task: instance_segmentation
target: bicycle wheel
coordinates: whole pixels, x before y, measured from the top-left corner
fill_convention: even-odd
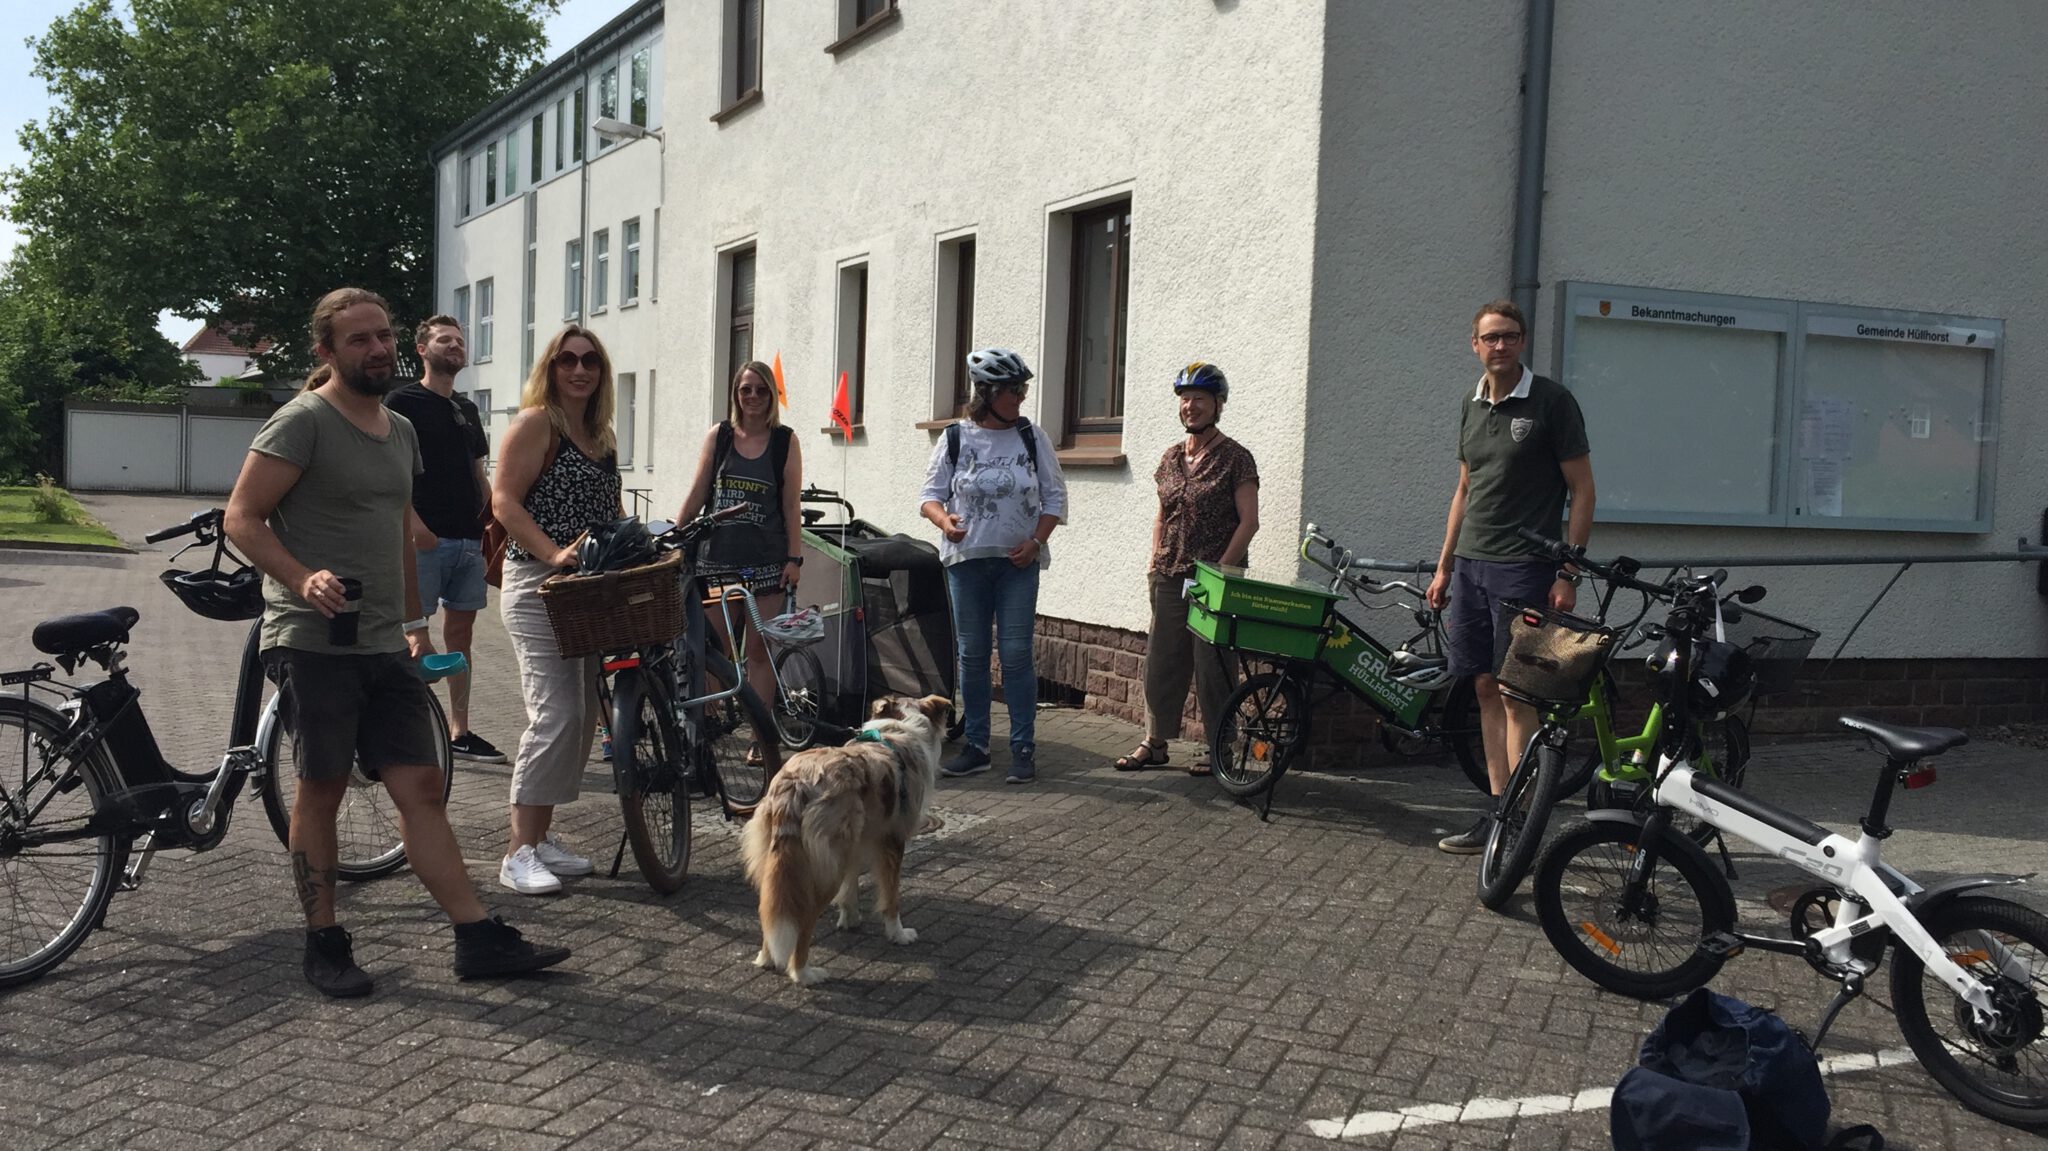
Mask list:
[[[761,798],[781,762],[781,748],[770,713],[750,686],[742,686],[738,694],[705,706],[703,723],[705,744],[727,803],[749,809]],[[706,683],[708,690],[723,691],[735,681],[732,665],[721,658],[707,658]]]
[[[67,724],[61,714],[36,702],[0,697],[0,988],[33,981],[70,956],[97,925],[112,894],[126,844],[113,833],[88,831],[88,820],[117,786],[118,775],[103,749],[96,749],[83,761],[56,758]]]
[[[1257,795],[1271,787],[1285,769],[1286,763],[1306,739],[1309,717],[1307,698],[1300,683],[1285,672],[1266,672],[1248,678],[1228,697],[1211,738],[1211,767],[1216,781],[1231,795],[1241,797]]]
[[[825,680],[822,666],[814,653],[807,648],[789,647],[777,652],[774,662],[780,691],[773,719],[782,743],[791,749],[802,750],[810,746],[817,736],[817,722],[826,705]]]
[[[1473,678],[1461,677],[1448,688],[1438,720],[1443,742],[1448,744],[1466,778],[1483,795],[1491,794],[1491,785],[1486,766]]]
[[[2002,1122],[2030,1126],[2048,1123],[2048,1039],[2044,1039],[2043,998],[2048,995],[2048,919],[2030,908],[2006,900],[1979,896],[1943,904],[1921,921],[1952,960],[1991,988],[1996,1018],[1979,1024],[1971,1007],[1928,971],[1919,957],[1904,947],[1897,947],[1891,978],[1892,1001],[1900,1028],[1920,1064],[1965,1106]]]
[[[1481,905],[1498,911],[1514,893],[1537,856],[1554,801],[1562,752],[1539,736],[1524,753],[1496,807],[1485,847],[1481,853],[1476,885]]]
[[[350,771],[347,790],[336,817],[339,878],[361,882],[391,874],[405,864],[405,851],[395,805],[386,789],[357,766]],[[299,777],[296,740],[291,737],[293,722],[289,704],[274,692],[268,708],[276,712],[262,749],[265,782],[260,787],[263,808],[280,843],[288,847],[291,816]],[[444,802],[452,792],[453,764],[446,719],[436,696],[428,692],[436,734],[436,757]]]
[[[1680,847],[1669,837],[1659,844],[1640,889],[1632,889],[1628,880],[1639,850],[1642,828],[1626,821],[1588,821],[1571,828],[1553,844],[1536,869],[1532,884],[1537,918],[1551,944],[1570,966],[1603,989],[1642,1000],[1677,996],[1709,982],[1724,961],[1698,949],[1703,935],[1731,930],[1734,923],[1733,897],[1698,849]]]
[[[1740,719],[1730,716],[1717,723],[1704,724],[1700,733],[1702,751],[1692,765],[1737,789],[1742,787],[1747,767],[1749,743],[1745,726]],[[1610,809],[1634,809],[1645,802],[1651,781],[1647,778],[1610,782],[1594,775],[1586,789],[1586,805],[1589,810]],[[1673,811],[1671,828],[1703,846],[1710,844],[1719,830],[1691,813]],[[1595,747],[1588,771],[1598,766],[1600,753]]]
[[[683,763],[683,740],[675,724],[671,702],[633,670],[622,670],[613,681],[611,726],[615,770],[626,837],[640,872],[655,892],[668,895],[680,889],[688,872],[692,842],[687,771]]]

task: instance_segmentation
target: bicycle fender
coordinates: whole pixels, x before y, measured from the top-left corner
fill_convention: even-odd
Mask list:
[[[1718,877],[1722,875],[1718,865],[1706,851],[1689,837],[1672,833],[1667,829],[1658,850],[1666,854],[1687,855],[1709,875]],[[1592,823],[1619,823],[1641,828],[1646,824],[1647,817],[1634,810],[1617,809],[1596,809],[1586,813],[1585,818]],[[1724,879],[1715,888],[1730,921],[1735,921],[1737,909],[1733,892]]]
[[[1943,881],[1904,898],[1903,904],[1917,916],[1934,910],[1966,892],[1988,887],[2026,884],[2036,873],[2012,875],[1986,873],[1960,876]]]
[[[645,689],[641,682],[641,671],[635,667],[614,672],[611,692],[612,714],[606,718],[612,740],[613,755],[612,762],[618,792],[623,795],[634,794],[640,787],[633,768],[631,748],[637,742],[640,700]]]

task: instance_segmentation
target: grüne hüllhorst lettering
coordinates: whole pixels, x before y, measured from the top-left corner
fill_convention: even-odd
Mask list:
[[[1708,313],[1675,309],[1652,308],[1631,304],[1630,309],[1630,318],[1638,318],[1726,326],[1736,323],[1738,318],[1728,314]]]
[[[1898,339],[1907,339],[1931,342],[1946,343],[1951,342],[1952,332],[1912,327],[1880,326],[1865,325],[1859,323],[1856,328],[1856,335]]]

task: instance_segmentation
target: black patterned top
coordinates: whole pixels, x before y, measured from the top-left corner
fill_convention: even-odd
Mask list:
[[[611,521],[620,517],[622,480],[616,469],[616,455],[607,455],[602,462],[588,458],[566,437],[560,437],[552,463],[537,478],[524,499],[523,506],[543,532],[558,546],[565,546],[593,526]],[[508,544],[508,558],[522,561],[535,558],[515,541]]]

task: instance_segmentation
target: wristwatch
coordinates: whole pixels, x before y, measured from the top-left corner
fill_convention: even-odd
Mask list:
[[[804,562],[804,558],[800,555],[787,556],[785,562],[791,564],[801,567]]]

